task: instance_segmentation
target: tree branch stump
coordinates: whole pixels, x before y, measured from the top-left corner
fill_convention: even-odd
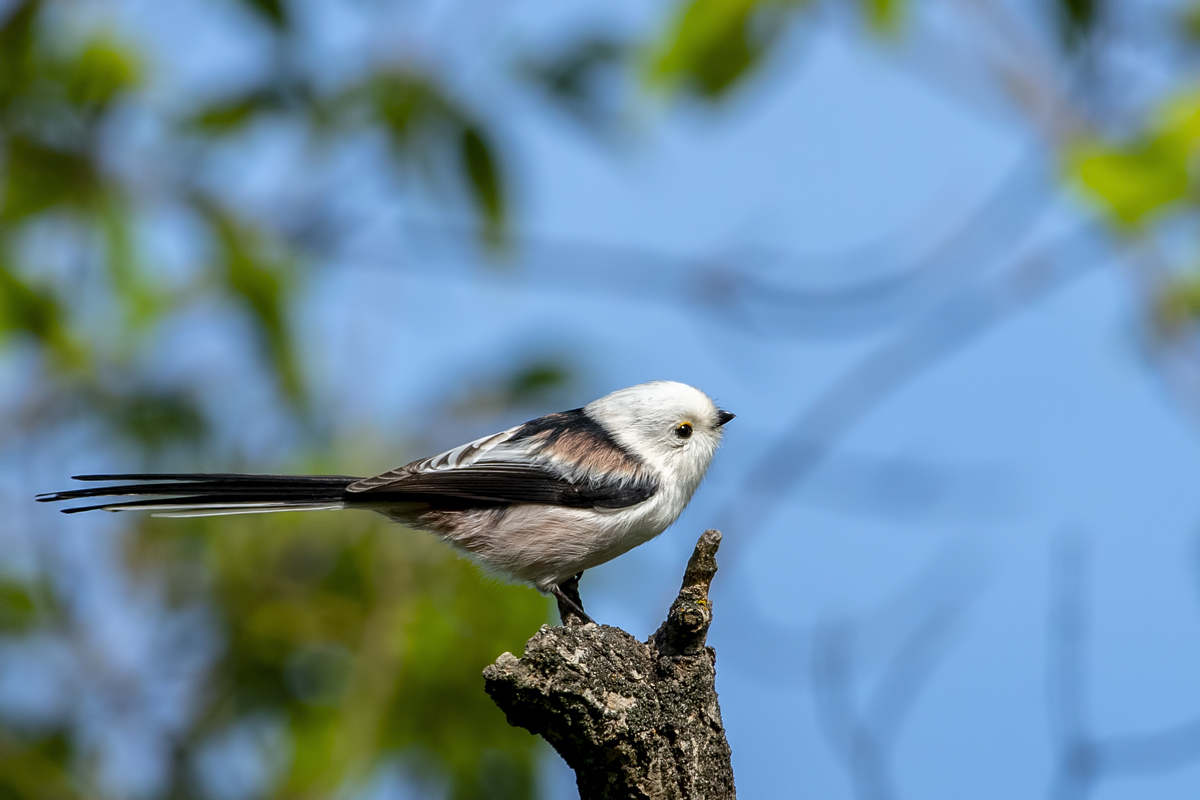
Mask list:
[[[700,538],[688,564],[681,589],[660,629],[643,644],[619,628],[593,624],[544,625],[527,643],[521,659],[506,652],[484,670],[485,690],[505,713],[509,723],[544,737],[575,771],[581,800],[640,798],[648,800],[733,800],[735,793],[730,750],[726,739],[715,689],[715,651],[704,643],[713,616],[707,590],[717,569],[715,557],[721,538],[719,531],[707,530]]]

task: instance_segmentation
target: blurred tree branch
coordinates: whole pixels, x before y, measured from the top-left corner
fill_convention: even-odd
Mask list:
[[[917,582],[905,596],[888,601],[884,621],[875,625],[898,639],[864,700],[857,697],[857,684],[865,678],[860,652],[865,649],[879,649],[880,642],[863,642],[870,626],[864,622],[847,619],[824,622],[814,636],[811,671],[821,733],[849,775],[855,796],[863,800],[887,800],[898,796],[891,761],[901,730],[922,689],[928,683],[950,643],[974,589],[965,581],[962,565],[953,566],[952,586],[946,585],[947,575],[930,575]],[[919,606],[904,612],[903,606]]]
[[[1055,557],[1049,624],[1048,708],[1057,758],[1050,794],[1052,800],[1082,800],[1092,795],[1104,781],[1127,776],[1163,773],[1200,762],[1200,713],[1156,730],[1133,734],[1099,734],[1094,731],[1088,701],[1088,620],[1086,596],[1088,576],[1088,553],[1083,544],[1075,539],[1062,542]]]
[[[788,491],[807,478],[838,439],[901,388],[998,325],[1042,299],[1068,286],[1101,263],[1070,252],[1062,244],[1084,238],[1078,230],[1033,251],[994,279],[968,284],[878,346],[820,394],[744,476],[734,501],[722,513],[722,518],[736,517],[751,530],[760,528],[788,496]]]

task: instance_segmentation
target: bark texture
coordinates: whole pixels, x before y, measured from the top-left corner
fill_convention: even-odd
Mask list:
[[[521,659],[506,652],[484,671],[486,690],[512,723],[544,737],[575,771],[581,800],[640,798],[656,800],[727,800],[735,797],[730,751],[721,719],[715,685],[715,651],[704,643],[713,614],[707,591],[717,569],[715,557],[722,535],[709,529],[701,537],[688,564],[681,589],[660,629],[643,644],[619,628],[583,623],[571,614],[562,627],[543,626],[528,643]]]

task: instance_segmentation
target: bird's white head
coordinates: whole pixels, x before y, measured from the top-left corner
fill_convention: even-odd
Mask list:
[[[636,454],[650,465],[672,476],[690,496],[704,475],[720,442],[724,425],[735,416],[717,407],[709,397],[696,388],[674,381],[654,381],[619,390],[588,404],[584,410],[593,419],[602,425],[623,447]]]

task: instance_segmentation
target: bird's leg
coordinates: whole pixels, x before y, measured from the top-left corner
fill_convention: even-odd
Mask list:
[[[558,585],[552,587],[551,592],[557,600],[558,608],[563,625],[587,624],[595,622],[584,612],[578,589],[578,584],[583,572],[581,572]]]

